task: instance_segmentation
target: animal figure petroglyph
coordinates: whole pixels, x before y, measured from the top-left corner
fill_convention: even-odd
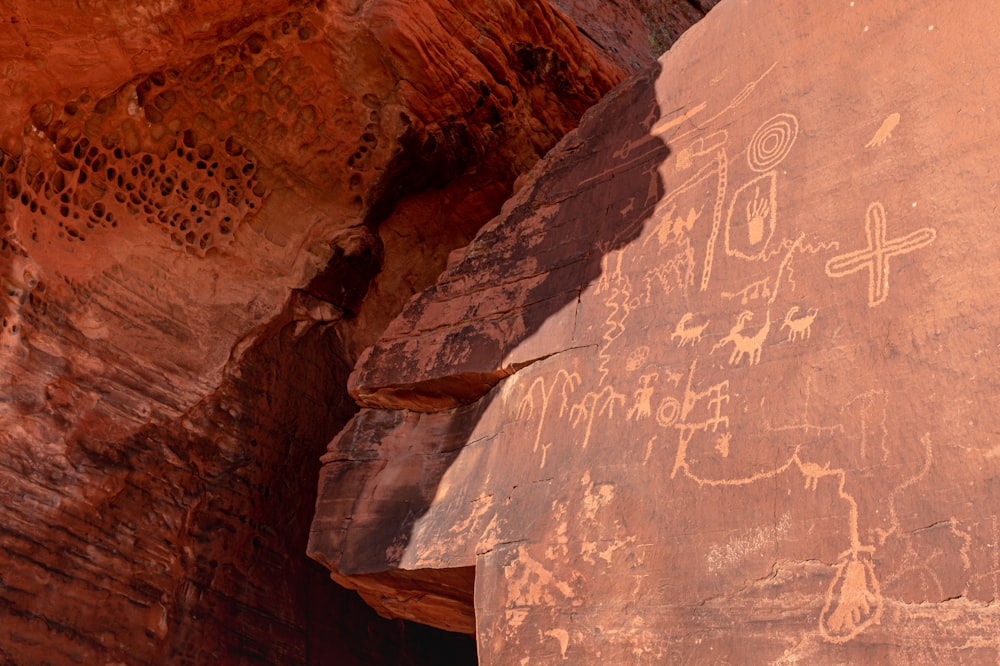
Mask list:
[[[744,331],[747,323],[752,319],[753,315],[752,311],[743,311],[738,317],[736,322],[728,334],[719,341],[713,348],[713,352],[731,342],[734,346],[728,362],[732,365],[738,365],[744,358],[748,358],[748,365],[754,365],[759,363],[763,344],[768,336],[771,324],[770,313],[768,309],[764,325],[752,336],[745,335]]]
[[[702,324],[695,326],[687,326],[694,315],[689,312],[684,315],[677,323],[671,338],[681,340],[678,344],[682,347],[689,344],[694,344],[700,341],[706,328],[707,328],[710,322],[706,321]]]
[[[885,119],[872,138],[864,147],[869,148],[883,145],[891,136],[893,131],[900,121],[900,113],[892,113]]]
[[[788,341],[802,340],[810,337],[811,333],[811,327],[818,313],[818,308],[810,308],[804,316],[796,317],[799,310],[799,306],[794,306],[787,311],[782,328],[780,329],[789,328]]]

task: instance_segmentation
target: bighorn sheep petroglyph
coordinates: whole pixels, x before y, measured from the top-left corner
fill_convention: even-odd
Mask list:
[[[759,363],[763,344],[767,337],[771,326],[770,309],[766,314],[765,324],[754,334],[750,336],[744,334],[746,324],[752,319],[753,315],[752,311],[743,311],[738,317],[736,322],[728,334],[719,341],[713,348],[713,352],[730,342],[734,346],[728,362],[732,365],[737,365],[746,357],[750,366]]]
[[[686,313],[678,322],[670,339],[680,339],[679,346],[684,346],[688,344],[694,344],[700,341],[705,330],[710,322],[707,321],[700,325],[688,327],[689,322],[694,317],[693,313]]]
[[[800,309],[798,306],[794,306],[787,311],[782,328],[780,329],[789,328],[788,341],[802,340],[810,337],[811,333],[811,327],[818,313],[818,308],[810,308],[804,316],[796,317]]]

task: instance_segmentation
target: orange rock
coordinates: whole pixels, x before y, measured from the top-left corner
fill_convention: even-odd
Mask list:
[[[345,391],[347,368],[413,294],[435,279],[453,248],[467,244],[511,192],[512,182],[576,124],[581,114],[628,73],[612,49],[633,49],[612,35],[595,45],[580,34],[569,15],[544,2],[335,1],[143,2],[11,2],[0,17],[0,59],[6,84],[0,118],[0,370],[0,661],[15,663],[455,663],[475,657],[468,637],[441,638],[429,649],[413,625],[382,623],[304,556],[321,450],[356,409]],[[441,618],[469,605],[467,570],[416,581]],[[468,613],[457,623],[437,622],[453,630],[472,631]],[[384,615],[397,607],[368,596]]]
[[[723,2],[679,41],[654,71],[620,85],[522,181],[517,193],[430,288],[415,296],[354,368],[350,391],[366,406],[327,448],[309,554],[359,587],[397,577],[396,616],[438,623],[440,604],[421,605],[412,582],[441,570],[475,567],[474,610],[481,663],[833,663],[941,661],[973,664],[996,659],[997,430],[996,326],[991,322],[999,249],[988,240],[995,206],[991,169],[999,132],[988,116],[998,92],[979,63],[998,46],[987,9],[833,2]]]

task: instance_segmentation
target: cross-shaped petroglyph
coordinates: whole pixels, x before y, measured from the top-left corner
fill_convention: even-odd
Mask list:
[[[936,230],[929,227],[922,228],[905,236],[890,240],[886,239],[887,224],[885,210],[881,203],[875,202],[869,205],[866,215],[866,231],[868,246],[864,249],[838,256],[828,261],[825,268],[828,277],[843,277],[862,270],[867,270],[869,274],[869,307],[875,307],[884,302],[888,296],[889,282],[889,259],[925,247],[936,239]]]

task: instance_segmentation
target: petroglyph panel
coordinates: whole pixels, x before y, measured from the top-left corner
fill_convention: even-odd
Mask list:
[[[817,3],[722,3],[714,15],[732,61],[702,54],[698,29],[663,60],[656,79],[625,85],[534,173],[506,210],[442,277],[434,292],[411,302],[400,326],[443,301],[460,313],[499,277],[512,286],[510,307],[476,327],[487,342],[459,340],[466,362],[449,369],[448,321],[411,332],[436,358],[398,380],[415,390],[432,390],[472,369],[497,377],[475,406],[479,415],[446,479],[447,493],[429,508],[409,549],[419,555],[451,523],[483,527],[448,544],[452,565],[478,565],[477,614],[485,663],[517,663],[500,645],[556,663],[848,662],[873,659],[904,662],[934,653],[938,661],[995,661],[1000,654],[994,601],[1000,590],[996,475],[1000,474],[997,352],[1000,336],[991,318],[1000,247],[992,243],[993,179],[980,164],[1000,136],[982,124],[957,125],[977,103],[991,109],[996,88],[958,56],[932,56],[908,49],[914,39],[953,40],[991,54],[998,38],[980,24],[938,8],[900,7],[890,23],[875,8]],[[932,82],[957,71],[982,88],[946,92]],[[884,49],[898,49],[920,65],[893,70]],[[737,27],[766,18],[767,40]],[[382,360],[394,358],[392,340],[375,347]],[[475,500],[486,492],[499,499],[486,511]],[[802,52],[781,50],[789,42],[802,43]],[[357,385],[376,396],[379,385]]]

